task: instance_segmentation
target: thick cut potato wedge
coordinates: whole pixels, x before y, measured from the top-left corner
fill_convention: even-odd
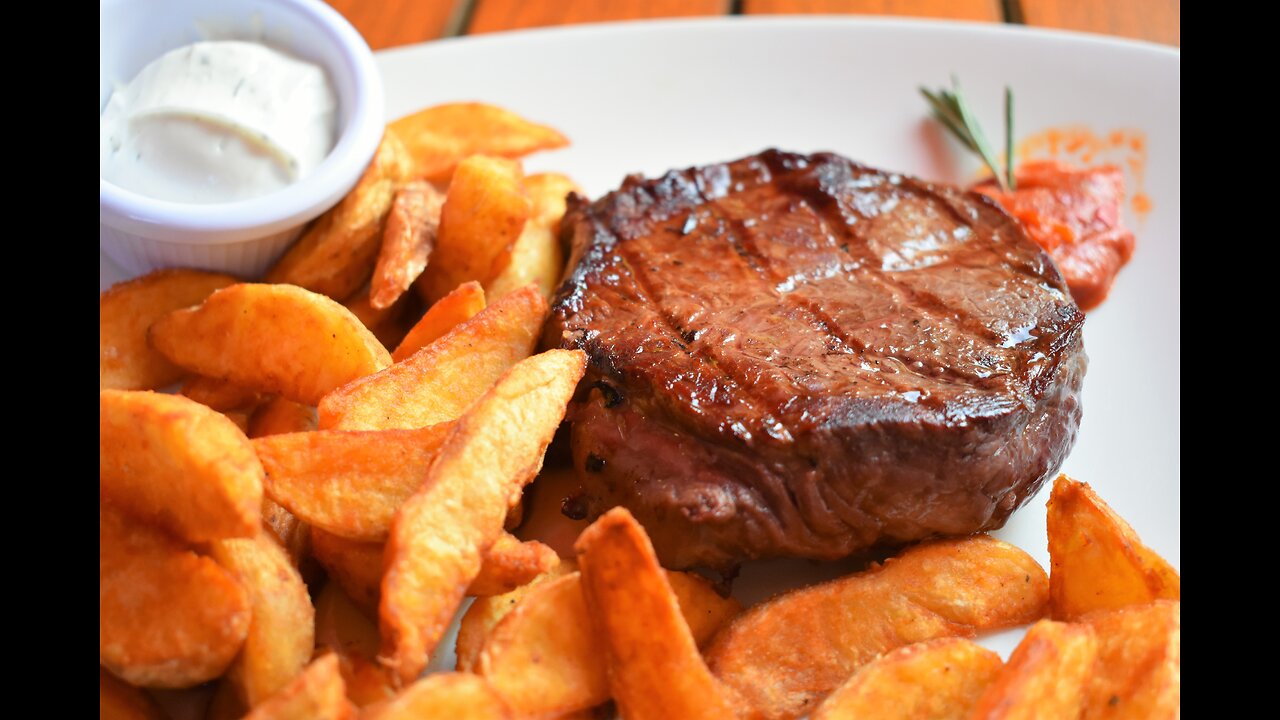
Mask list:
[[[228,381],[200,376],[195,376],[186,381],[180,391],[183,396],[217,411],[222,412],[240,409],[255,409],[262,400],[261,394],[254,390],[240,386]]]
[[[396,120],[389,127],[404,143],[414,162],[414,174],[438,182],[447,182],[455,167],[465,159],[474,155],[485,155],[516,158],[538,151],[560,148],[568,145],[567,138],[554,129],[531,122],[505,109],[480,103],[452,103],[428,108]]]
[[[560,221],[565,212],[567,195],[571,192],[580,192],[581,188],[566,176],[554,173],[530,175],[525,180],[525,188],[532,202],[532,215],[515,243],[509,256],[501,254],[485,287],[491,298],[496,299],[530,283],[535,283],[546,299],[550,300],[564,273],[564,256],[558,236]]]
[[[1134,529],[1100,499],[1088,484],[1076,481],[1063,474],[1056,479],[1048,504],[1047,525],[1051,563],[1050,590],[1052,614],[1057,619],[1072,620],[1092,611],[1118,608],[1159,599],[1180,599],[1180,577],[1170,564],[1142,543]]]
[[[862,666],[879,655],[904,645],[944,636],[973,636],[977,631],[1011,627],[1041,619],[1047,610],[1048,580],[1042,568],[1024,551],[983,534],[963,539],[936,541],[915,546],[881,565],[855,575],[781,595],[746,612],[720,633],[706,655],[714,673],[738,692],[760,718],[790,718],[805,713]]]
[[[286,551],[277,543],[269,530],[264,528],[255,538],[222,540],[211,543],[209,549],[211,556],[236,577],[247,592],[252,610],[252,621],[242,650],[229,670],[229,677],[249,708],[254,707],[281,689],[303,669],[311,658],[314,647],[315,614],[306,585]]]
[[[240,650],[250,627],[251,612],[246,592],[233,575],[208,558],[201,557],[162,531],[128,517],[104,502],[100,506],[100,661],[110,672],[136,686],[180,688],[193,686],[222,675]]]
[[[154,347],[176,364],[206,376],[229,380],[239,385],[313,405],[332,390],[348,382],[382,370],[390,364],[390,356],[380,342],[346,308],[321,295],[290,285],[238,284],[213,293],[200,307],[176,311],[153,323],[149,336]]]
[[[144,276],[115,285],[100,295],[100,389],[139,390],[160,388],[179,380],[186,372],[149,346],[147,334],[152,323],[172,311],[198,304],[214,291],[240,282],[232,276],[193,270],[157,270]]]
[[[486,552],[480,572],[467,588],[467,595],[480,597],[504,594],[528,583],[537,577],[552,570],[559,565],[560,559],[553,549],[538,541],[522,541],[506,532],[502,532]]]
[[[831,693],[812,715],[812,720],[844,720],[858,718],[877,718],[883,720],[968,720],[976,702],[1001,669],[1002,663],[999,655],[968,640],[957,638],[940,638],[898,648],[863,666],[848,681]]]
[[[606,666],[600,661],[605,655],[604,639],[592,627],[578,573],[572,572],[561,577],[550,575],[509,595],[476,600],[462,620],[458,640],[459,670],[472,670],[486,676],[520,716],[555,716],[597,706],[610,698]],[[704,645],[742,609],[735,600],[720,597],[705,579],[688,573],[668,572],[667,579],[676,596],[681,613],[699,647]],[[566,568],[574,567],[566,560]]]
[[[383,643],[381,657],[407,683],[420,673],[480,570],[483,554],[501,534],[507,511],[541,467],[543,457],[585,368],[586,356],[580,351],[551,350],[518,363],[458,420],[431,466],[421,489],[405,504],[395,518],[386,550],[379,615]]]
[[[396,695],[391,674],[376,663],[379,640],[377,627],[367,614],[359,609],[336,582],[329,582],[317,597],[315,604],[316,616],[316,644],[318,648],[328,648],[338,655],[348,698],[360,708],[390,699]]]
[[[608,661],[609,689],[623,717],[636,720],[661,720],[669,717],[721,719],[735,714],[728,692],[707,668],[644,529],[625,508],[617,507],[607,512],[584,531],[575,545],[586,604],[595,628],[603,635]]]
[[[470,319],[485,308],[486,304],[485,294],[479,283],[473,281],[463,283],[431,306],[423,316],[408,332],[392,354],[393,361],[398,362],[406,359],[422,348],[438,339],[458,325]]]
[[[273,534],[276,539],[289,555],[292,562],[302,572],[305,563],[312,561],[311,556],[309,527],[286,509],[267,497],[263,499],[262,512],[264,527]],[[304,580],[308,578],[304,572]]]
[[[372,287],[370,295],[372,307],[382,309],[390,307],[409,289],[426,268],[436,240],[445,196],[426,181],[413,181],[400,188],[396,194],[383,233],[382,242],[371,283]]]
[[[337,299],[349,297],[370,278],[378,251],[382,228],[397,189],[414,176],[413,161],[394,132],[386,132],[368,168],[353,189],[336,205],[311,223],[302,236],[266,275],[264,282],[295,285]]]
[[[361,720],[503,720],[512,716],[504,701],[484,679],[471,673],[434,673],[413,683],[392,700],[367,708],[361,715]]]
[[[1032,626],[1010,657],[1008,664],[1001,670],[982,696],[972,714],[973,720],[1078,720],[1084,707],[1085,691],[1090,682],[1097,653],[1097,645],[1093,629],[1088,624],[1070,624],[1041,620]]]
[[[1081,619],[1096,632],[1098,655],[1086,693],[1083,720],[1166,720],[1180,717],[1180,601],[1158,600],[1148,604],[1092,613]]]
[[[268,496],[310,525],[349,539],[371,542],[385,540],[395,512],[421,485],[431,461],[449,431],[449,422],[420,429],[364,432],[346,431],[322,431],[274,435],[252,441],[266,474],[264,489]]]
[[[547,304],[534,287],[527,287],[495,303],[406,359],[376,374],[356,380],[338,389],[323,399],[319,406],[319,424],[322,429],[360,430],[414,429],[456,419],[485,393],[511,367],[531,353],[548,311]]]
[[[270,400],[259,407],[250,418],[248,436],[254,439],[278,434],[297,433],[315,430],[317,426],[317,415],[314,407],[278,397]]]
[[[355,709],[345,696],[345,687],[339,669],[338,658],[330,652],[311,662],[304,671],[294,677],[287,685],[253,709],[243,720],[352,720],[355,715]]]
[[[143,691],[118,679],[104,668],[100,668],[100,720],[164,720],[166,716],[155,702]]]
[[[455,654],[457,659],[456,670],[463,672],[477,672],[479,655],[492,630],[502,618],[515,608],[530,591],[544,583],[577,571],[576,561],[563,560],[548,571],[537,576],[528,582],[500,595],[481,596],[476,598],[461,619],[456,643]]]
[[[129,513],[157,523],[179,537],[194,542],[231,537],[249,537],[256,533],[261,521],[263,471],[250,443],[237,426],[223,415],[184,397],[149,391],[100,391],[100,496]]]
[[[532,212],[532,205],[523,188],[523,173],[518,162],[493,157],[473,156],[463,161],[454,173],[441,213],[440,228],[431,261],[421,276],[422,292],[427,301],[433,303],[465,281],[488,282],[495,268],[503,267]]]

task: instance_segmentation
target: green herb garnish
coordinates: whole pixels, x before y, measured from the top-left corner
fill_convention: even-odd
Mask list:
[[[1005,126],[1005,165],[1001,173],[996,158],[978,121],[971,111],[963,95],[957,78],[952,77],[952,90],[943,88],[933,92],[921,86],[920,91],[932,107],[935,117],[946,127],[967,147],[979,156],[990,170],[1002,191],[1009,192],[1016,188],[1014,171],[1013,132],[1013,96],[1010,88],[1006,86],[1004,110]]]

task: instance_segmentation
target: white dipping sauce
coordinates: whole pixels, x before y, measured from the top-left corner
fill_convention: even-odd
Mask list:
[[[129,190],[157,199],[191,203],[231,202],[266,195],[309,175],[323,160],[335,144],[337,100],[323,68],[256,43],[237,41],[200,42],[173,50],[147,65],[129,84],[114,91],[101,115],[101,178]]]

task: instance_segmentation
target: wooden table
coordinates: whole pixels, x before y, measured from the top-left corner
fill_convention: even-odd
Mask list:
[[[785,14],[826,14],[902,16],[1013,23],[1039,27],[1060,28],[1139,39],[1180,47],[1180,0],[328,0],[352,22],[375,50],[444,37],[540,27],[623,20],[730,15]]]

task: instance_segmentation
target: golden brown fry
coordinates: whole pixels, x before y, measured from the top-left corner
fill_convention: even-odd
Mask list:
[[[466,158],[477,154],[516,158],[538,151],[554,149],[568,145],[568,140],[555,129],[533,123],[505,109],[479,103],[452,103],[425,109],[399,119],[389,126],[403,141],[415,164],[415,174],[439,182],[446,182],[456,166]]]
[[[532,205],[523,188],[523,174],[518,162],[485,156],[472,156],[463,161],[454,173],[441,213],[439,233],[430,263],[421,276],[422,291],[428,302],[435,302],[465,281],[488,282],[495,269],[503,268],[532,211]]]
[[[269,530],[264,528],[254,538],[222,540],[210,543],[210,555],[236,577],[247,592],[252,610],[252,621],[242,650],[229,670],[229,677],[251,709],[285,686],[310,660],[314,646],[314,612],[306,586],[286,551],[277,543]]]
[[[566,176],[554,173],[530,175],[525,180],[525,188],[532,202],[532,215],[515,243],[509,256],[501,255],[498,263],[490,272],[492,279],[485,285],[490,298],[496,299],[530,283],[536,283],[545,298],[549,300],[558,286],[564,273],[564,258],[558,235],[560,221],[565,212],[567,195],[571,192],[580,192],[581,188]]]
[[[304,671],[297,675],[284,687],[253,709],[243,720],[348,720],[354,716],[355,709],[346,698],[344,683],[338,668],[338,658],[330,652],[311,662]]]
[[[413,181],[400,188],[397,192],[384,228],[381,247],[371,283],[372,287],[370,294],[372,307],[382,309],[390,307],[409,289],[426,268],[434,247],[445,196],[426,181]]]
[[[371,275],[379,246],[380,233],[397,189],[413,176],[413,161],[394,132],[386,132],[370,165],[352,190],[339,203],[312,222],[301,237],[266,275],[265,282],[296,285],[337,300],[351,296]]]
[[[322,429],[364,430],[412,429],[456,419],[514,365],[531,353],[548,311],[547,304],[533,287],[527,287],[493,304],[410,357],[376,374],[356,380],[338,389],[323,399],[319,406],[319,424]]]
[[[483,554],[501,533],[507,510],[541,467],[542,459],[585,368],[585,354],[580,351],[551,350],[518,363],[460,417],[433,462],[421,489],[405,504],[395,518],[386,550],[379,614],[383,643],[382,659],[407,683],[420,673],[464,597],[467,587],[480,571]]]
[[[863,665],[883,653],[903,645],[944,636],[973,636],[977,631],[1022,625],[1041,618],[1047,609],[1048,580],[1042,568],[1024,551],[983,534],[963,539],[939,541],[914,546],[881,566],[841,579],[784,594],[747,611],[720,633],[707,654],[711,669],[764,718],[794,717],[817,703]]]
[[[1134,529],[1100,499],[1087,483],[1080,483],[1061,473],[1056,480],[1049,500],[1047,522],[1051,563],[1050,592],[1053,617],[1063,620],[1073,620],[1091,611],[1117,608],[1158,599],[1180,599],[1180,577],[1170,564],[1142,543]]]
[[[310,534],[308,526],[287,510],[268,497],[264,497],[262,508],[263,524],[275,537],[288,554],[294,566],[308,579],[303,567],[310,559]]]
[[[1070,624],[1041,620],[1031,627],[1010,657],[1009,661],[986,689],[970,717],[974,720],[1077,720],[1084,708],[1084,693],[1090,682],[1097,653],[1097,643],[1092,628],[1086,624]]]
[[[222,675],[241,648],[249,628],[251,615],[246,593],[233,576],[210,559],[199,556],[165,533],[127,517],[104,501],[100,506],[100,662],[114,674],[134,685],[150,687],[189,687]]]
[[[940,638],[898,648],[864,665],[846,682],[829,695],[812,715],[812,720],[844,720],[850,718],[878,718],[884,720],[967,720],[976,702],[1001,669],[1002,661],[998,655],[968,640],[957,638]]]
[[[176,364],[206,376],[225,379],[262,392],[281,395],[295,401],[313,405],[333,389],[351,381],[382,370],[390,364],[390,356],[378,340],[347,309],[328,298],[297,287],[285,285],[240,284],[215,292],[199,307],[173,312],[151,325],[150,338],[153,346]]]
[[[181,394],[216,411],[223,412],[247,408],[255,408],[261,401],[261,394],[254,390],[240,386],[228,381],[200,376],[193,376],[182,386]]]
[[[479,655],[492,630],[505,615],[513,610],[532,589],[546,582],[577,571],[576,561],[564,560],[549,570],[526,583],[500,595],[482,596],[476,598],[461,619],[457,639],[455,653],[457,660],[456,670],[464,672],[478,672],[477,668]]]
[[[1092,613],[1081,619],[1096,632],[1098,652],[1091,679],[1086,692],[1085,710],[1081,720],[1104,718],[1111,720],[1162,720],[1180,717],[1180,601],[1158,600],[1148,604]]]
[[[256,533],[261,521],[263,471],[249,441],[239,429],[223,415],[184,397],[149,391],[100,391],[100,495],[129,513],[155,522],[184,540],[198,542],[227,537],[248,537]]]
[[[376,662],[379,639],[377,628],[373,621],[355,605],[337,583],[329,582],[316,598],[316,645],[320,648],[328,648],[338,655],[348,698],[360,708],[393,698],[396,690],[391,675]]]
[[[622,716],[632,719],[695,718],[726,718],[735,715],[729,695],[705,664],[645,531],[626,509],[618,506],[603,515],[583,532],[576,545],[585,599],[593,624],[604,638],[609,668],[609,688]]]
[[[314,407],[278,397],[266,402],[256,410],[250,419],[248,436],[254,439],[278,434],[303,432],[315,430],[317,426],[317,415]]]
[[[432,305],[405,336],[392,354],[393,361],[400,362],[444,335],[458,325],[468,320],[484,309],[486,305],[485,294],[479,283],[472,281],[460,285],[447,295]]]
[[[430,463],[449,430],[449,422],[418,429],[362,432],[342,431],[321,431],[276,435],[252,441],[266,474],[264,490],[273,499],[309,525],[349,539],[371,542],[385,540],[395,511],[421,487]]]
[[[138,390],[159,388],[177,381],[186,373],[152,349],[147,340],[147,331],[153,322],[171,311],[198,304],[217,289],[239,282],[232,276],[193,270],[170,269],[157,271],[114,286],[100,295],[100,389]]]
[[[105,669],[100,667],[100,720],[162,720],[166,717],[159,707],[148,695],[137,688],[117,678]]]
[[[559,563],[559,556],[549,547],[538,541],[523,542],[504,531],[487,551],[479,573],[468,587],[467,594],[474,596],[488,596],[504,594],[531,581],[535,578],[554,569]]]
[[[361,720],[503,720],[512,716],[504,701],[483,678],[472,674],[455,672],[432,674],[413,683],[392,700],[367,708],[361,715]]]

